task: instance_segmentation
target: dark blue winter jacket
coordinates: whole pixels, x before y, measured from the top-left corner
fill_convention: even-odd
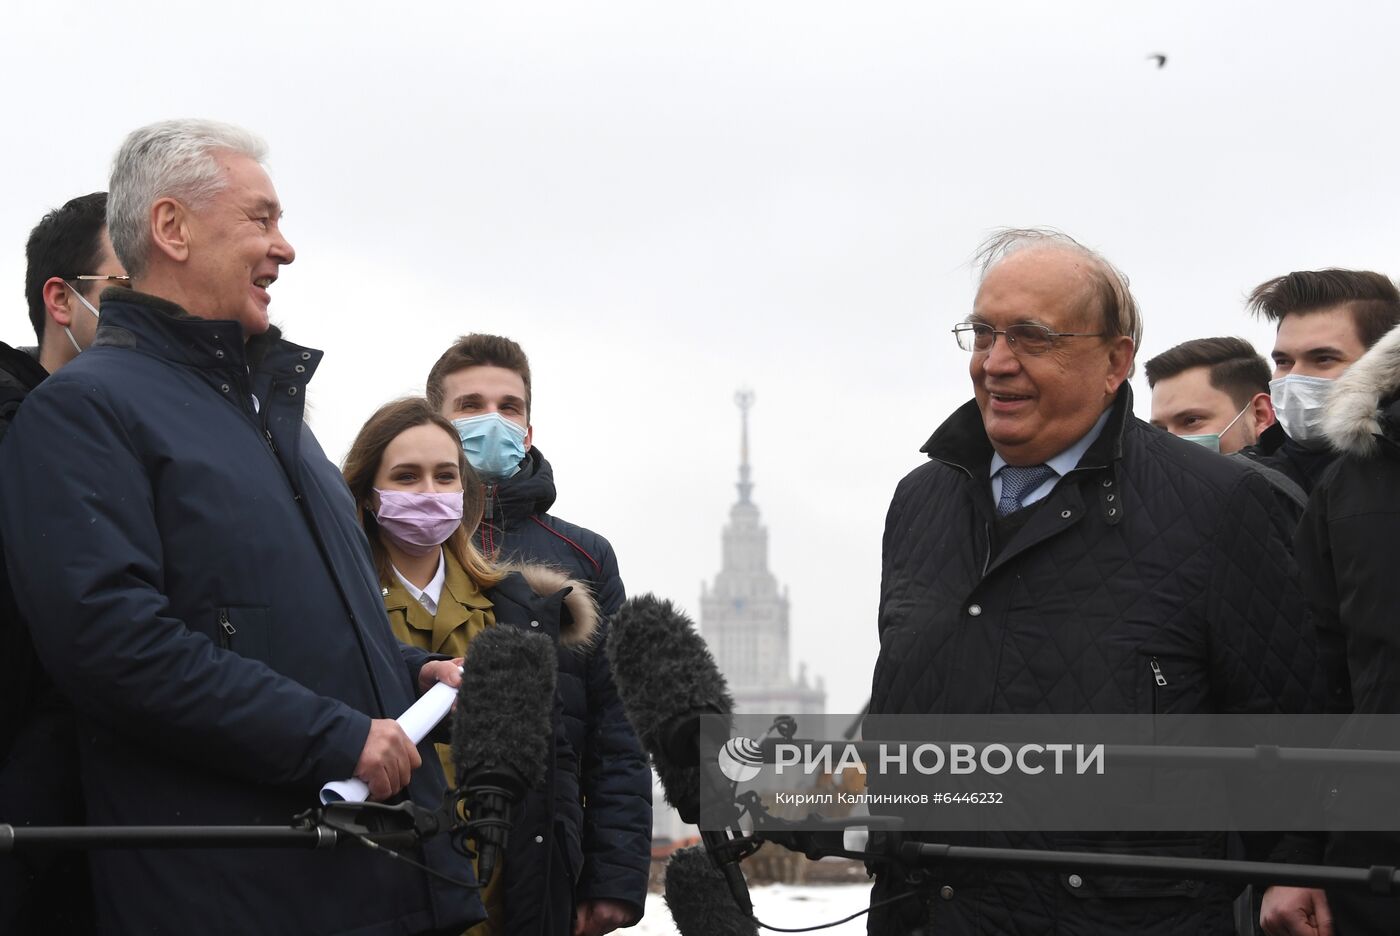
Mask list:
[[[580,787],[585,803],[582,841],[584,861],[574,900],[612,899],[632,904],[639,917],[645,905],[651,838],[651,773],[641,746],[624,714],[605,655],[606,622],[588,651],[561,648],[559,678],[567,736],[581,759]],[[626,597],[613,550],[605,537],[547,513],[557,496],[551,467],[538,448],[532,447],[518,475],[486,489],[486,512],[476,535],[483,553],[499,560],[550,564],[590,587],[605,618],[615,613]]]
[[[511,936],[569,936],[573,928],[573,895],[583,864],[581,839],[582,813],[575,751],[560,735],[542,789],[528,791],[513,812],[505,863],[505,933]],[[498,626],[512,626],[528,632],[545,631],[558,645],[592,641],[598,615],[587,595],[572,592],[561,575],[552,579],[550,571],[534,567],[511,575],[486,591]],[[562,718],[562,701],[556,701],[558,715]]]
[[[191,318],[166,301],[137,294],[114,301],[108,295],[94,346],[29,396],[0,448],[0,518],[16,599],[33,628],[34,647],[56,684],[77,709],[88,820],[94,824],[285,824],[314,803],[320,783],[352,775],[373,718],[396,717],[414,701],[423,651],[406,651],[390,634],[370,557],[347,487],[303,422],[305,390],[322,354],[281,340],[275,330],[245,343],[238,323]],[[147,850],[94,852],[91,861],[102,933],[292,934],[457,932],[484,915],[475,894],[361,847],[333,850]],[[430,742],[407,793],[422,806],[441,805],[445,784]],[[408,856],[461,877],[464,867],[441,836]]]

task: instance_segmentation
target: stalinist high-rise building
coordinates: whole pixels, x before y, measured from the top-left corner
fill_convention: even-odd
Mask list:
[[[735,395],[741,414],[741,434],[738,496],[722,534],[722,566],[712,585],[702,584],[700,612],[702,632],[734,696],[737,713],[809,715],[825,713],[825,690],[822,678],[809,686],[803,665],[795,680],[790,672],[789,605],[786,587],[781,589],[768,566],[768,535],[753,499],[748,438],[748,414],[755,396],[747,389]]]

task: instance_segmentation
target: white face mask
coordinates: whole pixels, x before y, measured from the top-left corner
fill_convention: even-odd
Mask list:
[[[100,315],[98,311],[78,290],[65,280],[65,285],[67,285],[72,293],[85,308],[96,318],[100,320]],[[84,350],[79,344],[69,328],[65,325],[64,330],[77,352],[80,353]]]
[[[1298,442],[1317,445],[1323,441],[1322,424],[1324,408],[1335,382],[1328,378],[1294,375],[1290,375],[1270,381],[1270,392],[1278,420],[1289,437]]]

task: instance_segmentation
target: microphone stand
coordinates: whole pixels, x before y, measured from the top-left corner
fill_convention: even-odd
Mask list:
[[[1400,895],[1400,871],[1395,866],[1345,867],[1278,863],[1258,861],[1138,855],[1116,853],[967,846],[925,842],[894,841],[888,848],[851,850],[844,847],[843,831],[850,827],[895,829],[900,821],[894,817],[858,817],[828,821],[812,814],[801,825],[820,823],[828,827],[820,830],[798,829],[799,822],[772,817],[756,793],[747,792],[737,800],[753,821],[752,833],[701,833],[721,836],[727,853],[741,860],[767,841],[815,860],[829,855],[923,870],[958,865],[1037,871],[1104,872],[1127,876],[1204,879],[1246,884],[1361,890],[1383,896]]]
[[[0,855],[27,849],[192,848],[250,848],[329,849],[349,843],[369,843],[392,848],[411,847],[432,836],[450,830],[453,824],[450,805],[434,811],[406,801],[396,804],[338,802],[300,813],[289,826],[103,826],[35,827],[0,824]]]
[[[955,864],[1049,871],[1093,871],[1141,877],[1187,878],[1226,881],[1240,884],[1283,885],[1298,887],[1364,890],[1379,896],[1390,896],[1400,893],[1400,871],[1393,866],[1347,867],[1300,865],[1254,861],[1217,859],[1196,859],[1123,854],[961,846],[935,843],[904,842],[897,846],[898,861],[922,868],[931,868],[946,864]]]

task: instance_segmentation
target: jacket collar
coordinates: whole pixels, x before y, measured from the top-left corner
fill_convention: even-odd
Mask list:
[[[297,383],[309,381],[323,353],[284,340],[276,326],[270,326],[266,333],[254,336],[245,343],[241,324],[231,320],[208,320],[195,317],[178,305],[160,297],[120,288],[104,290],[102,297],[102,315],[93,345],[132,348],[182,365],[207,369],[263,370],[297,375]]]
[[[393,576],[391,582],[382,589],[386,612],[403,612],[410,626],[423,631],[431,630],[430,652],[439,653],[451,634],[477,614],[489,610],[492,604],[448,551],[443,550],[444,584],[438,603],[436,615],[430,615],[417,600],[413,599],[397,576]]]
[[[32,390],[49,375],[38,362],[36,358],[23,349],[17,349],[0,341],[0,370],[11,377],[20,386],[26,390]]]
[[[1400,395],[1400,326],[1386,334],[1336,381],[1325,408],[1323,431],[1330,443],[1341,452],[1365,456],[1377,450],[1377,437],[1400,441],[1400,406],[1395,405]]]
[[[1255,453],[1262,456],[1269,456],[1280,450],[1283,446],[1291,441],[1279,423],[1275,422],[1261,433],[1255,445],[1249,447]]]
[[[936,430],[920,450],[930,458],[960,468],[975,479],[987,478],[994,449],[986,434],[980,411],[975,398],[961,406]],[[1076,470],[1106,468],[1120,459],[1123,451],[1123,436],[1128,418],[1132,411],[1132,390],[1125,380],[1116,395],[1103,430],[1082,456]]]
[[[588,646],[592,644],[601,624],[601,616],[596,602],[587,584],[569,577],[561,571],[549,566],[527,563],[502,565],[501,570],[510,573],[492,588],[517,604],[546,614],[546,607],[558,603],[563,613],[559,614],[559,640],[563,646]]]
[[[446,564],[444,587],[444,594],[449,595],[459,603],[467,607],[484,610],[491,607],[491,602],[463,568],[450,553],[444,550],[444,560]]]
[[[517,474],[498,483],[494,489],[494,496],[501,509],[502,523],[548,512],[555,502],[557,494],[550,463],[544,457],[538,447],[532,445],[520,470]]]

